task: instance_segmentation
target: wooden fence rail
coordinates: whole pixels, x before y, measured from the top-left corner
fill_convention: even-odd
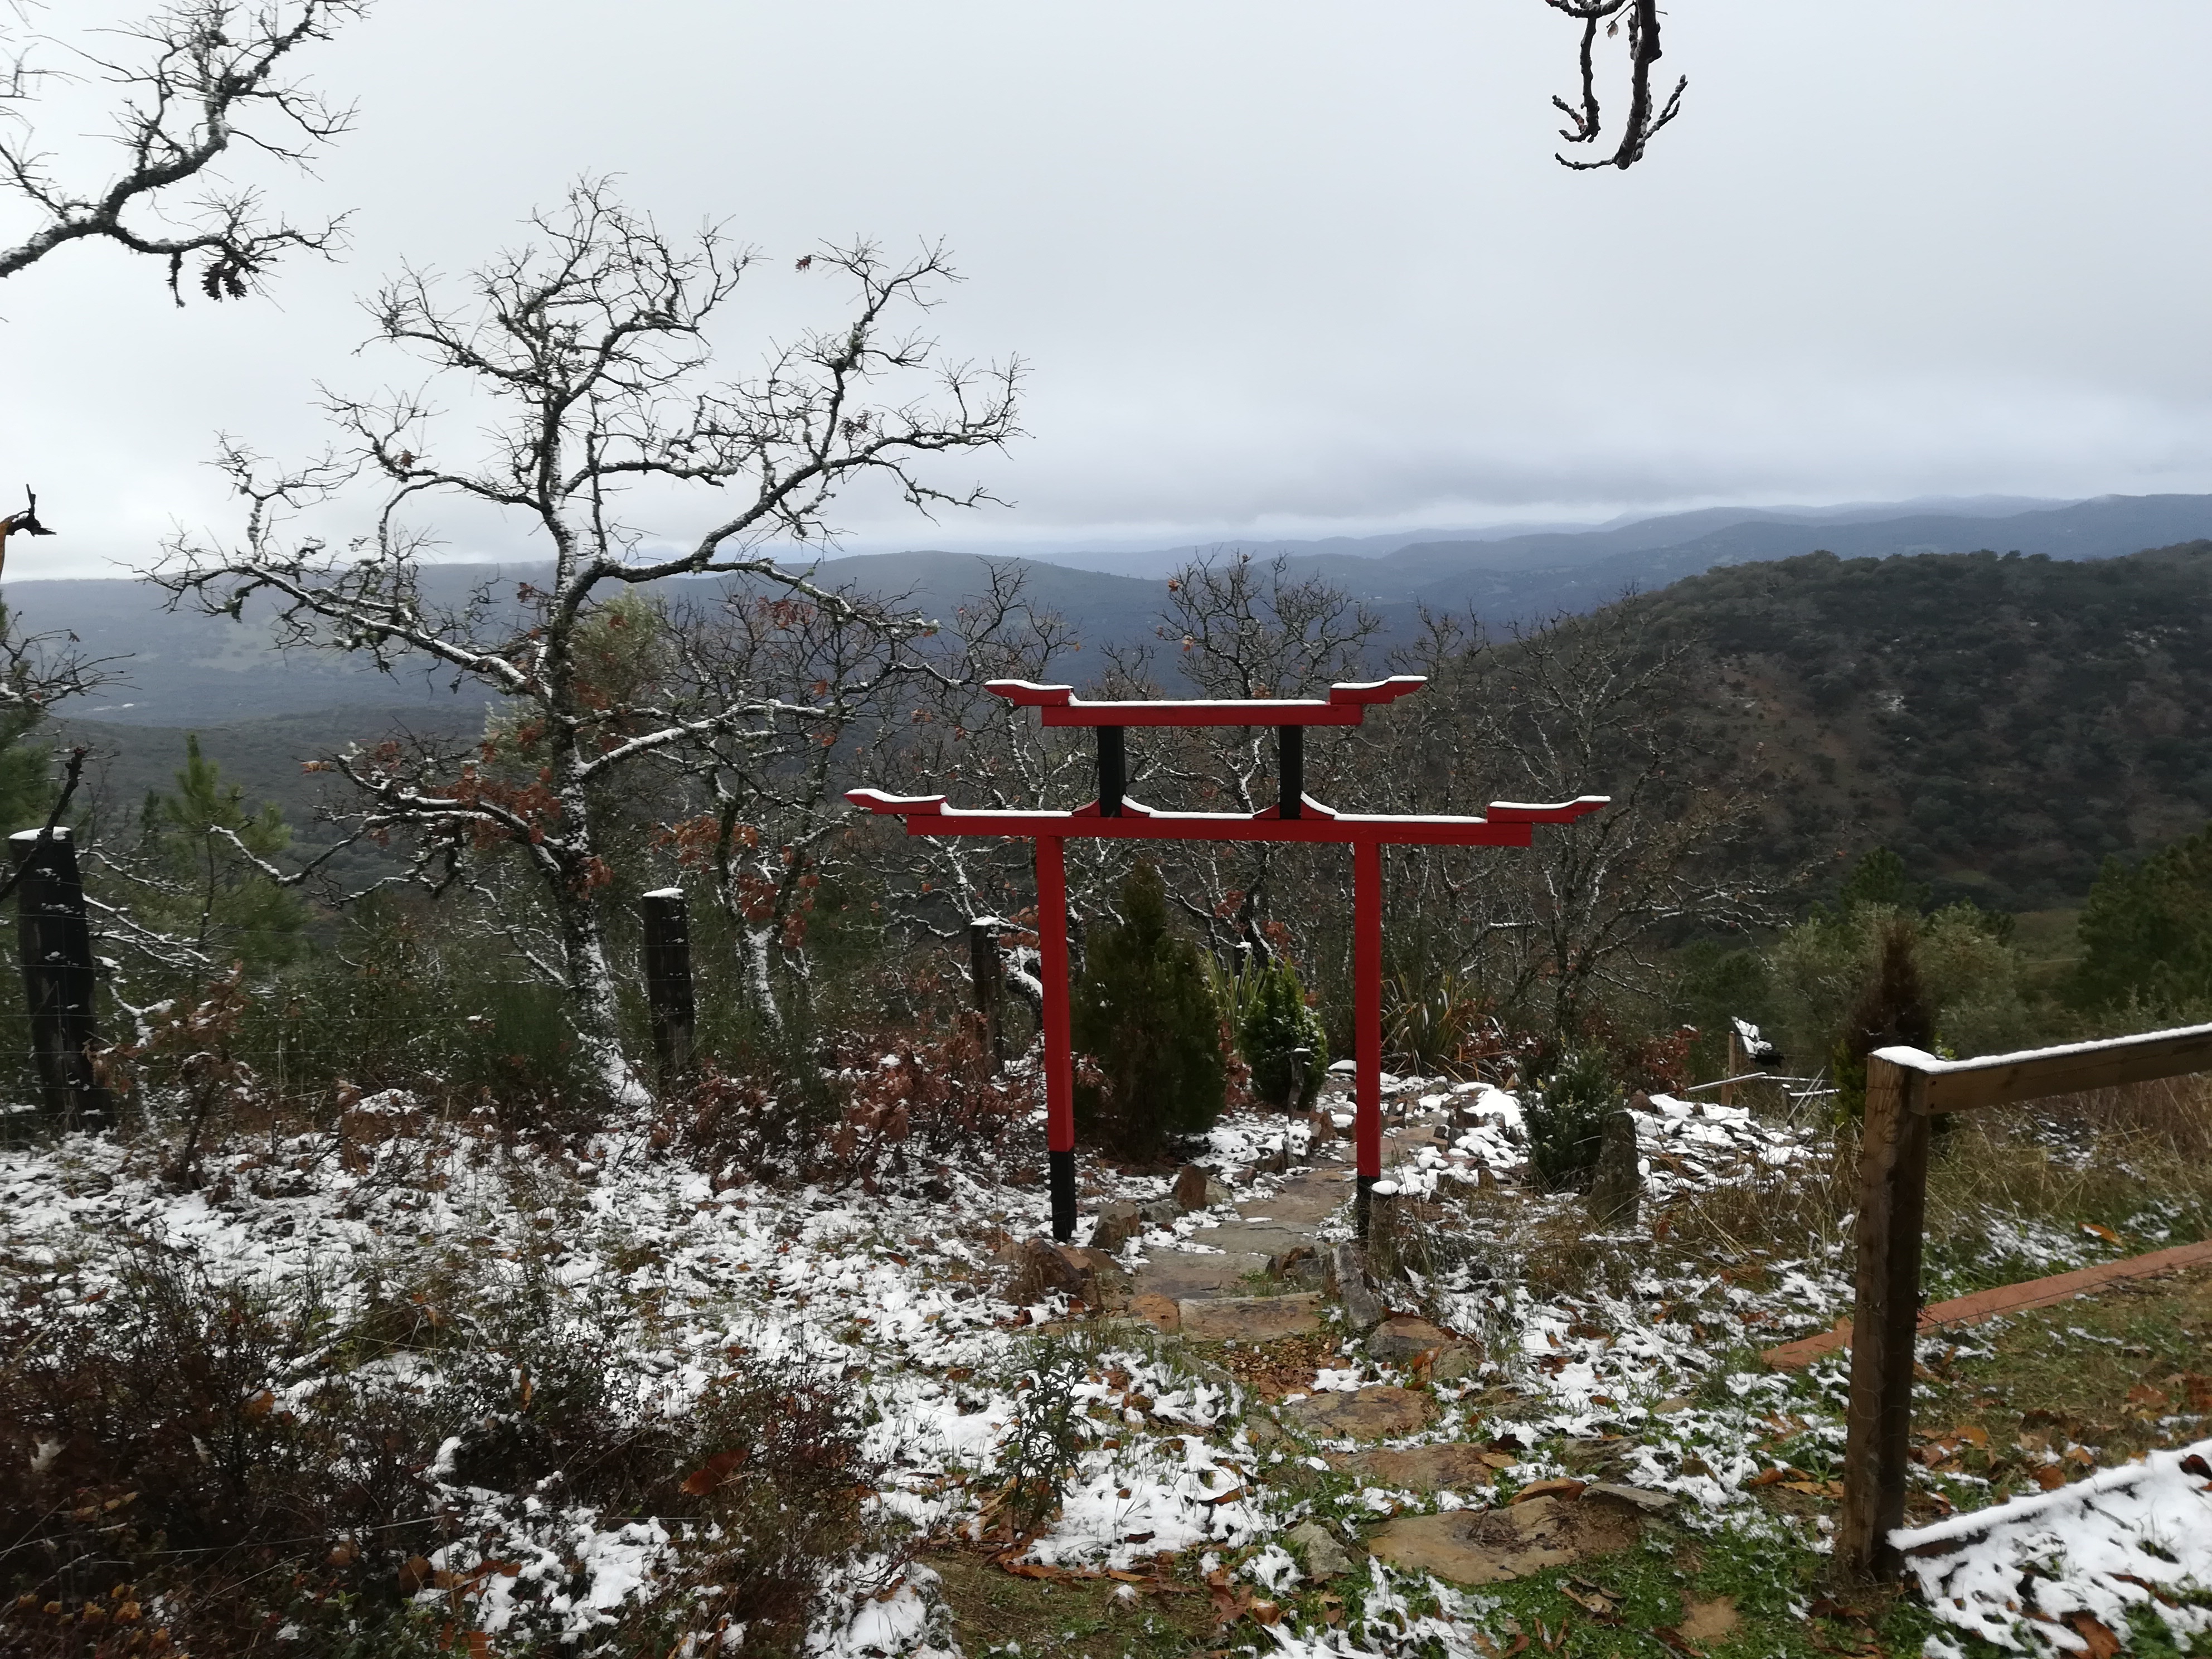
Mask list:
[[[1837,1566],[1845,1577],[1894,1577],[1901,1565],[1888,1534],[1904,1523],[1931,1116],[2212,1070],[2212,1024],[1954,1062],[1905,1046],[1878,1050],[1869,1060],[1856,1237],[1856,1278],[1843,1504],[1834,1553]]]

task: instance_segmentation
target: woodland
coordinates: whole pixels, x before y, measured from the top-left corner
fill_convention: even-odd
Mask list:
[[[1394,628],[1330,579],[1224,546],[1161,580],[1143,632],[1093,640],[1004,562],[949,607],[844,580],[824,561],[842,492],[873,487],[930,514],[988,504],[983,466],[1020,434],[1024,367],[951,357],[924,326],[957,276],[946,251],[829,242],[794,261],[825,296],[818,326],[738,362],[716,360],[714,325],[762,257],[716,228],[678,237],[587,177],[465,277],[403,268],[371,294],[367,352],[398,390],[324,397],[328,445],[299,459],[222,441],[233,519],[172,533],[139,574],[179,618],[249,632],[291,656],[459,687],[435,720],[368,706],[279,787],[249,789],[192,735],[142,793],[105,785],[93,728],[64,720],[131,672],[27,609],[0,629],[0,776],[27,994],[0,1000],[9,1076],[0,1103],[0,1648],[29,1656],[1136,1655],[2055,1654],[2212,1652],[2211,1425],[2212,1094],[2165,1073],[1922,1127],[1926,1215],[1910,1218],[1929,1309],[1981,1307],[1902,1337],[1910,1476],[1887,1571],[1841,1563],[1863,1158],[1899,1121],[1881,1049],[1930,1065],[2212,1020],[2212,769],[2203,618],[2212,543],[2077,562],[1992,552],[1749,563],[1519,623],[1439,611]],[[1396,672],[1425,684],[1360,726],[1311,731],[1304,793],[1346,810],[1437,815],[1602,794],[1605,809],[1515,848],[1388,851],[1380,1105],[1389,1178],[1353,1199],[1352,868],[1339,849],[1270,842],[1067,845],[1079,1243],[1055,1241],[1045,1194],[1040,888],[1026,847],[913,836],[847,803],[855,787],[1026,810],[1090,800],[1102,750],[990,690],[1014,679],[1123,698],[1305,699]],[[280,260],[331,252],[335,230],[270,219],[255,196],[167,198],[253,127],[259,155],[301,161],[344,134],[348,117],[283,76],[362,8],[308,1],[160,13],[119,61],[123,173],[90,197],[55,185],[34,149],[0,143],[0,183],[43,227],[0,256],[0,277],[88,242],[139,258],[181,304],[250,301]],[[1579,26],[1567,167],[1630,168],[1675,115],[1650,0],[1550,0]],[[1251,814],[1278,805],[1281,753],[1269,728],[1133,729],[1126,793],[1151,806]],[[486,510],[528,526],[543,568],[454,582],[438,562],[451,523]],[[34,500],[0,526],[19,548],[64,513]],[[1626,119],[1600,109],[1604,53],[1624,62]],[[2069,1272],[2100,1295],[2002,1298]]]

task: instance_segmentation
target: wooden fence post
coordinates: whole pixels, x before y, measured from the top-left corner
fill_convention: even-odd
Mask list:
[[[98,1127],[112,1121],[112,1097],[98,1079],[89,1050],[98,1042],[94,1016],[97,979],[83,890],[69,829],[57,826],[49,832],[26,830],[9,838],[12,863],[20,873],[16,890],[20,956],[27,995],[33,1054],[46,1115],[58,1127]]]
[[[1006,1062],[1003,1015],[1004,986],[998,935],[1003,924],[998,917],[972,919],[968,925],[971,982],[975,1007],[983,1023],[985,1042],[994,1070],[1003,1069]]]
[[[690,1069],[696,1032],[695,1003],[688,930],[688,902],[681,889],[667,888],[643,894],[641,902],[644,929],[643,958],[652,1036],[663,1088],[668,1087]]]
[[[1900,1564],[1887,1535],[1903,1523],[1909,1453],[1930,1124],[1926,1075],[1876,1055],[1868,1060],[1858,1208],[1856,1219],[1856,1278],[1842,1510],[1833,1552],[1838,1571],[1847,1577],[1893,1577]]]

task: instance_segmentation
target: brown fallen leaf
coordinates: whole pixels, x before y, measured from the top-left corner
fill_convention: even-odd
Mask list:
[[[2072,1628],[2084,1642],[2088,1659],[2110,1659],[2120,1652],[2122,1645],[2117,1635],[2101,1622],[2088,1613],[2078,1612],[2067,1616],[2063,1622]]]

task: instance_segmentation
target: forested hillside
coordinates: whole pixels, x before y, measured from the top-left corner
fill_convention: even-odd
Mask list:
[[[1643,599],[1663,633],[1710,650],[1718,673],[1705,711],[1720,748],[1774,767],[1784,779],[1774,852],[1796,858],[1841,855],[1880,843],[1895,848],[1918,877],[1995,908],[2033,909],[2079,902],[2106,855],[2150,851],[2199,828],[2212,811],[2212,542],[2201,541],[2092,563],[1987,552],[1844,561],[1830,554],[1715,570]]]

